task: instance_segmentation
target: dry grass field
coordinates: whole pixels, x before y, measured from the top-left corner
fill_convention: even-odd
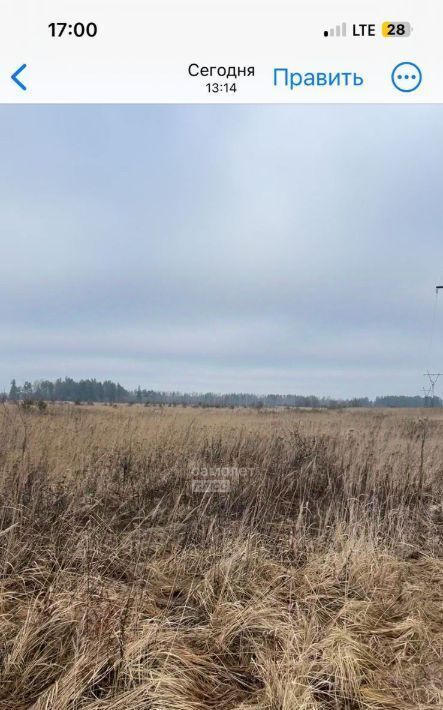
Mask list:
[[[0,412],[1,519],[0,524],[0,710],[80,709],[147,710],[358,710],[443,708],[443,411],[368,411],[234,410],[53,405],[40,412],[6,404]]]

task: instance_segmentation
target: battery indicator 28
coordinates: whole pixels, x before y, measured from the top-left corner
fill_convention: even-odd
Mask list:
[[[410,36],[412,30],[411,23],[404,21],[388,21],[382,23],[382,37],[406,37]]]

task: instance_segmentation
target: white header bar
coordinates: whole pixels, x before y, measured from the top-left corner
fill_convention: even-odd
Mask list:
[[[443,4],[437,0],[389,2],[378,0],[364,3],[319,1],[253,0],[112,0],[47,0],[42,2],[3,0],[0,9],[0,103],[392,103],[443,103],[442,40]]]

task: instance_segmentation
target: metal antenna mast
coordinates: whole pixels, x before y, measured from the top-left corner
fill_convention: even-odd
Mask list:
[[[443,373],[433,373],[426,372],[423,376],[428,377],[429,383],[428,396],[431,395],[431,407],[434,407],[434,402],[435,386],[440,376],[443,376]],[[425,388],[422,389],[425,390]]]
[[[429,387],[422,386],[424,387],[422,387],[424,398],[424,405],[425,407],[429,406],[430,398],[431,391]]]
[[[429,384],[428,388],[422,387],[426,401],[430,396],[430,406],[434,407],[435,386],[440,376],[443,376],[443,373],[430,373],[429,370],[423,375],[428,378]],[[434,334],[436,323],[436,319],[439,291],[443,289],[443,285],[436,285],[435,290],[436,295],[435,300],[430,342],[429,347],[429,357],[431,354],[434,338]]]

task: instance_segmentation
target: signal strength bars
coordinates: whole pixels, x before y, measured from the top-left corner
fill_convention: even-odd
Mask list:
[[[325,30],[324,33],[324,37],[346,37],[347,35],[347,24],[348,23],[344,22],[340,24],[342,25],[338,25],[334,28],[330,28],[329,30]]]

